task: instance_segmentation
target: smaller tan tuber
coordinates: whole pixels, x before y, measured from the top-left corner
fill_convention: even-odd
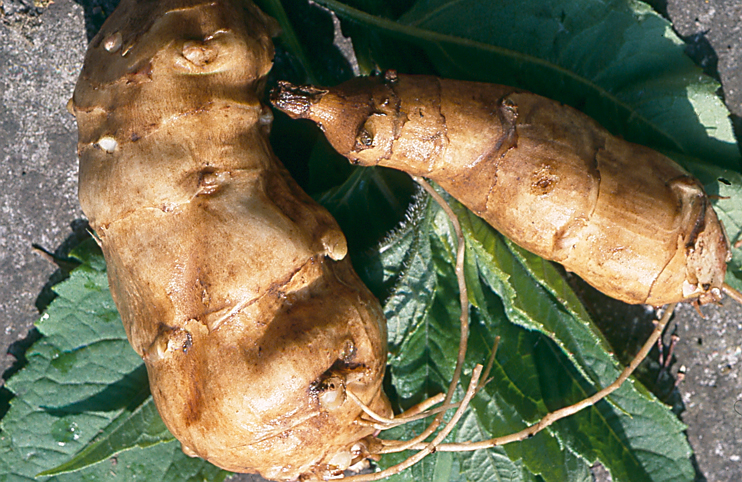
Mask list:
[[[650,149],[615,137],[586,115],[559,103],[512,87],[389,73],[383,76],[354,79],[333,88],[296,87],[284,82],[273,94],[273,104],[293,117],[315,120],[334,147],[356,165],[392,167],[433,181],[517,244],[546,259],[556,261],[605,294],[628,303],[660,305],[682,301],[712,302],[721,298],[730,250],[725,233],[700,182],[670,159]]]

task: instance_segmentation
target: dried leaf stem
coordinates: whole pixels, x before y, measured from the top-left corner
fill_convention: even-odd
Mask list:
[[[480,450],[523,440],[532,436],[559,420],[574,414],[598,402],[616,390],[623,384],[646,357],[663,332],[677,304],[670,304],[660,320],[656,322],[654,331],[631,362],[614,382],[591,396],[573,405],[552,412],[543,417],[540,421],[519,432],[478,442],[454,444],[440,444],[436,450],[456,452]],[[424,445],[419,444],[412,447],[412,449],[418,449]]]

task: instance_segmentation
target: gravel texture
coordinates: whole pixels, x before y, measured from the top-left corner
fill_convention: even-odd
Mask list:
[[[40,6],[29,0],[0,0],[0,95],[0,166],[4,187],[0,195],[0,367],[6,378],[18,365],[16,359],[35,338],[31,326],[50,297],[48,286],[63,276],[68,248],[85,233],[85,223],[76,199],[76,129],[74,119],[65,108],[80,68],[94,20],[104,17],[110,7],[106,1],[60,0]],[[688,437],[696,453],[699,480],[718,481],[742,480],[742,379],[739,375],[742,358],[742,307],[726,301],[721,307],[704,307],[705,320],[691,306],[680,306],[674,324],[678,340],[671,372],[685,372],[674,402],[685,406],[680,418],[688,425]],[[722,80],[724,97],[738,127],[742,109],[742,4],[738,1],[706,0],[657,0],[654,5],[672,20],[678,33],[691,43],[687,51],[708,73]],[[637,321],[624,330],[623,336],[642,336],[641,311],[637,311]],[[596,469],[596,479],[608,480],[607,474]],[[56,256],[58,265],[51,261],[49,254]]]

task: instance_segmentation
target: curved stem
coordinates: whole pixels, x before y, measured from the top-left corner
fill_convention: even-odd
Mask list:
[[[461,309],[460,322],[460,342],[456,366],[443,405],[446,406],[450,405],[461,375],[467,348],[469,330],[468,303],[468,292],[464,275],[465,243],[462,229],[456,215],[447,203],[427,181],[420,177],[412,175],[411,177],[436,201],[448,216],[453,226],[458,242],[456,260],[456,272],[459,291]],[[408,441],[383,441],[384,445],[380,452],[381,454],[397,452],[406,450],[412,446],[421,442],[433,433],[441,425],[445,411],[441,412],[423,432]]]
[[[431,442],[423,444],[422,448],[417,453],[398,464],[376,473],[348,477],[343,479],[352,482],[367,482],[379,480],[399,473],[417,463],[425,457],[437,451],[441,441],[451,432],[462,416],[476,392],[483,368],[481,365],[476,365],[472,373],[472,377],[465,395],[460,405],[449,422],[444,427],[435,437]]]
[[[442,444],[437,447],[437,451],[471,451],[485,449],[517,441],[521,441],[534,435],[559,420],[576,413],[587,407],[591,406],[619,388],[629,377],[638,366],[646,357],[662,334],[675,308],[676,303],[669,304],[666,311],[660,320],[656,322],[655,328],[651,335],[629,365],[625,368],[617,379],[608,386],[589,397],[573,405],[552,412],[543,417],[540,421],[517,433],[478,442],[454,444]],[[418,444],[411,448],[418,449],[424,445]]]
[[[741,293],[726,283],[725,282],[722,286],[722,291],[737,302],[738,303],[742,304],[742,293]]]

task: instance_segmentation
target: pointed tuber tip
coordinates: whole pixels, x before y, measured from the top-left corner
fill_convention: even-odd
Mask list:
[[[272,90],[270,96],[271,103],[277,108],[293,118],[309,118],[312,105],[320,101],[323,96],[329,91],[311,86],[297,86],[285,81],[279,81],[278,87]]]

